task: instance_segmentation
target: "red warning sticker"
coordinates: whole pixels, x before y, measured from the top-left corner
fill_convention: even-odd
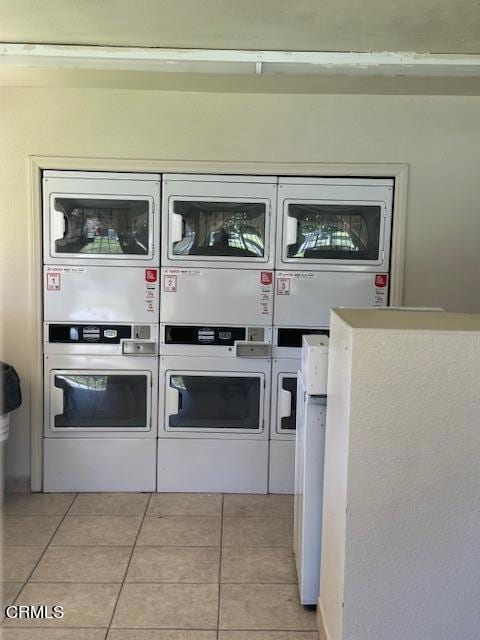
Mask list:
[[[164,292],[176,292],[177,290],[177,276],[178,275],[175,274],[171,275],[164,275],[164,284],[163,288]]]
[[[51,273],[47,273],[47,290],[50,291],[59,291],[61,288],[61,273],[52,272]]]
[[[145,269],[145,281],[153,283],[157,281],[158,271],[157,269]]]
[[[376,274],[375,279],[375,286],[378,288],[383,288],[387,286],[388,282],[388,274]]]
[[[271,285],[273,281],[273,272],[267,271],[262,271],[260,275],[260,281],[262,285]]]

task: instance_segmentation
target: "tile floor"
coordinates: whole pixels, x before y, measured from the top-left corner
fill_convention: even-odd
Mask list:
[[[275,495],[201,494],[14,494],[7,496],[3,507],[2,590],[3,603],[64,605],[64,618],[55,620],[4,620],[0,632],[1,640],[317,640],[315,614],[299,606],[292,549],[292,497]]]

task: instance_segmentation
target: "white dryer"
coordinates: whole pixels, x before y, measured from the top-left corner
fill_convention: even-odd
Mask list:
[[[158,490],[170,492],[215,492],[266,493],[268,488],[268,438],[270,403],[271,348],[264,327],[264,341],[251,340],[252,337],[260,337],[259,328],[214,326],[182,327],[162,326],[162,352],[166,349],[169,354],[160,357],[160,402],[158,442]],[[237,340],[244,335],[247,339]]]
[[[162,231],[162,267],[180,267],[271,270],[274,265],[274,252],[277,188],[277,177],[259,176],[165,174],[163,178]]]
[[[44,323],[44,472],[43,491],[154,491],[156,487],[156,451],[158,388],[158,325],[60,323]]]
[[[65,171],[43,171],[43,262],[47,265],[78,265],[159,267],[160,251],[160,176],[156,174]]]
[[[338,306],[384,306],[388,304],[391,229],[394,179],[312,178],[280,178],[278,189],[278,204],[279,220],[277,225],[274,326],[328,326],[330,308]]]

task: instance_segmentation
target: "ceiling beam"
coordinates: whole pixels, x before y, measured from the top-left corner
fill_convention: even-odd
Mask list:
[[[399,75],[403,76],[480,77],[480,55],[454,55],[389,52],[315,52],[182,49],[57,45],[41,45],[0,43],[0,65],[24,67],[118,70],[133,70],[181,73],[268,75],[330,75],[334,74],[359,75]]]

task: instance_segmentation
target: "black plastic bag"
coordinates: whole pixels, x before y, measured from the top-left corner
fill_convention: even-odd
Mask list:
[[[0,393],[2,394],[0,400],[0,411],[4,414],[8,413],[18,408],[21,404],[22,400],[20,382],[17,372],[13,366],[2,362],[0,362]]]

